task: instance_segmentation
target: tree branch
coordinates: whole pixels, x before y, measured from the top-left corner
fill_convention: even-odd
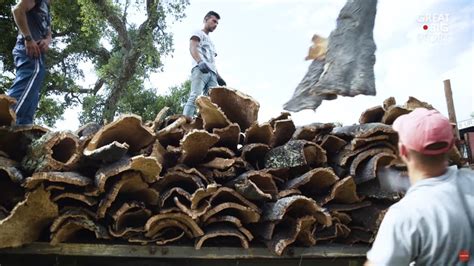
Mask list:
[[[119,40],[123,48],[125,48],[127,51],[131,49],[132,45],[127,32],[126,24],[120,18],[115,11],[113,7],[109,5],[108,1],[104,0],[99,0],[97,1],[92,1],[97,4],[95,5],[97,8],[107,19],[107,20],[112,27],[117,32]]]

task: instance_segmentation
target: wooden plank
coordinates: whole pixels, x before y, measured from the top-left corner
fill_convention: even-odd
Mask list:
[[[344,245],[340,244],[318,245],[311,247],[294,247],[288,248],[282,256],[277,256],[273,254],[265,247],[259,247],[246,249],[235,247],[203,247],[199,251],[190,246],[160,246],[152,245],[146,246],[132,245],[92,244],[63,243],[56,246],[52,246],[48,243],[37,242],[18,248],[14,248],[0,249],[0,255],[5,254],[55,255],[76,256],[118,257],[157,258],[174,258],[201,259],[277,259],[300,258],[364,258],[370,246],[365,245]]]

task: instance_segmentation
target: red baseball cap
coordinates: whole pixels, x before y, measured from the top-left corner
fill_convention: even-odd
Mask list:
[[[413,150],[426,155],[436,155],[445,153],[451,149],[454,142],[454,138],[452,128],[450,121],[436,110],[430,110],[423,108],[417,108],[408,114],[402,115],[395,120],[393,124],[393,129],[398,132],[400,142],[405,145],[408,149]],[[447,143],[444,145],[438,149],[431,149],[429,146],[436,143]]]

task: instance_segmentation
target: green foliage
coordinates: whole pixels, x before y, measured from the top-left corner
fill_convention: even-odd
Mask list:
[[[41,124],[46,125],[52,128],[55,124],[56,120],[61,119],[63,118],[64,108],[63,104],[60,103],[52,98],[47,98],[49,97],[41,96],[39,107],[36,113],[36,120]]]
[[[158,95],[155,90],[136,86],[130,86],[119,102],[117,110],[119,114],[127,114],[131,113],[136,114],[142,117],[143,121],[153,121],[160,110],[161,110],[165,107],[169,107],[168,114],[169,115],[182,113],[184,105],[190,90],[190,82],[189,80],[178,86],[171,87],[167,93],[163,95]],[[83,111],[80,117],[80,123],[84,124],[91,122],[102,123],[100,115],[105,102],[105,98],[97,95],[95,96],[85,98],[83,105]]]
[[[84,97],[84,99],[82,105],[82,111],[80,115],[79,116],[79,121],[81,125],[82,125],[86,124],[90,122],[94,122],[100,124],[102,124],[102,117],[101,115],[103,111],[103,107],[105,102],[105,97],[104,97],[100,95],[92,95]]]

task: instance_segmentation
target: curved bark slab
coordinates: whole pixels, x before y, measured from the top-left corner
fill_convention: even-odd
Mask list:
[[[331,133],[339,137],[344,138],[365,138],[370,137],[375,135],[388,134],[397,134],[391,126],[381,123],[366,123],[368,124],[355,125],[339,127],[334,128]]]
[[[316,243],[316,239],[312,235],[311,231],[313,226],[316,221],[315,217],[311,216],[306,216],[296,219],[292,218],[288,218],[284,220],[274,229],[274,233],[270,241],[265,241],[268,248],[277,255],[281,256],[287,247],[295,242],[295,241],[300,240],[301,243],[307,246],[315,245],[313,244]]]
[[[213,147],[209,149],[207,157],[210,158],[216,158],[218,157],[227,159],[231,159],[237,156],[236,155],[231,149],[230,149],[226,147]]]
[[[396,158],[397,157],[393,154],[391,149],[387,148],[374,148],[362,152],[356,155],[352,161],[350,167],[350,174],[351,176],[355,176],[358,171],[360,173],[362,169],[362,164],[360,168],[359,166],[360,164],[371,159],[373,157],[377,155],[382,154],[393,155],[392,158]],[[375,168],[375,165],[372,165],[373,168]],[[357,185],[360,182],[356,182]]]
[[[152,228],[154,234],[150,234],[146,237],[151,240],[147,242],[154,242],[158,245],[163,245],[174,242],[182,238],[186,235],[189,238],[193,238],[191,232],[188,227],[184,224],[177,220],[171,219],[162,219],[159,224]]]
[[[382,122],[382,118],[384,117],[385,111],[383,107],[381,106],[375,106],[364,111],[361,115],[359,119],[359,123],[361,124],[372,123],[377,123]]]
[[[205,180],[198,175],[179,171],[170,171],[153,185],[153,188],[163,195],[165,192],[175,187],[178,187],[190,194],[194,193],[197,189],[206,187]]]
[[[332,158],[334,162],[338,165],[345,167],[349,165],[352,161],[354,157],[361,153],[371,149],[375,149],[378,148],[383,149],[384,152],[396,154],[399,149],[389,141],[375,141],[377,142],[372,142],[354,150],[352,150],[352,145],[350,144],[346,145],[343,150],[340,151],[337,155]]]
[[[205,222],[204,226],[206,226],[206,230],[210,225],[214,226],[219,225],[226,225],[235,226],[241,233],[245,235],[248,240],[248,241],[252,241],[254,237],[253,236],[252,234],[248,229],[244,228],[240,220],[236,217],[229,215],[224,215],[222,216],[218,216],[212,217]]]
[[[271,200],[278,194],[278,189],[275,183],[271,174],[259,171],[248,171],[241,175],[230,181],[225,185],[229,186],[234,187],[237,191],[247,199],[252,200],[258,201],[262,200],[263,201]]]
[[[237,123],[233,123],[224,128],[214,128],[212,132],[219,137],[219,141],[215,144],[218,147],[226,147],[232,150],[236,150],[240,140],[240,131],[241,131],[239,126]]]
[[[84,188],[92,184],[91,178],[84,176],[79,173],[75,172],[36,172],[30,177],[26,178],[25,182],[21,185],[27,189],[32,189],[36,187],[40,184],[46,182],[44,181],[48,181],[51,183],[66,184],[71,185],[75,187]]]
[[[155,136],[151,129],[142,125],[141,117],[134,115],[126,115],[106,125],[96,133],[87,146],[85,150],[88,151],[92,151],[115,141],[122,143],[126,143],[130,146],[129,150],[132,154],[137,152],[154,142]]]
[[[292,137],[292,136],[296,129],[294,124],[292,120],[290,119],[285,119],[281,120],[275,121],[273,128],[274,128],[273,132],[273,136],[271,137],[270,144],[271,147],[276,147],[284,144],[289,141]]]
[[[248,207],[237,203],[231,202],[222,203],[217,205],[211,205],[216,207],[213,207],[208,210],[205,214],[201,216],[202,221],[205,222],[213,216],[218,215],[222,212],[228,213],[232,213],[231,215],[238,217],[245,224],[258,222],[260,219],[260,214],[253,208]]]
[[[237,229],[229,226],[221,225],[219,226],[215,226],[211,228],[206,229],[206,233],[202,236],[197,239],[195,245],[195,249],[200,249],[206,241],[211,239],[218,238],[220,238],[222,243],[222,238],[228,238],[230,237],[235,238],[235,237],[239,239],[240,243],[243,248],[248,249],[249,245],[246,236]]]
[[[143,202],[150,205],[158,205],[159,201],[159,196],[157,191],[153,189],[149,188],[149,186],[141,177],[140,173],[136,172],[126,172],[121,174],[120,179],[116,183],[112,184],[111,188],[107,192],[107,193],[100,202],[97,211],[97,217],[101,218],[105,217],[106,211],[108,210],[119,194],[119,193],[128,198]]]
[[[245,198],[234,190],[230,188],[226,187],[220,187],[212,196],[209,200],[212,206],[216,206],[219,204],[230,202],[239,204],[248,207],[252,209],[260,215],[261,211],[256,205]]]
[[[159,198],[160,196],[160,203],[159,203],[161,208],[167,208],[174,207],[174,198],[179,196],[184,198],[189,202],[191,202],[191,194],[187,191],[184,189],[180,187],[173,187],[169,189],[160,193]]]
[[[101,126],[93,121],[82,126],[75,131],[75,133],[80,139],[82,141],[86,139],[90,139],[89,140],[100,130]]]
[[[79,148],[79,140],[77,136],[67,131],[61,132],[48,132],[40,138],[32,142],[25,157],[22,161],[22,165],[25,170],[29,172],[54,171],[67,171],[74,168],[80,159]]]
[[[241,130],[244,131],[257,121],[258,115],[259,106],[258,102],[251,97],[237,90],[232,89],[224,87],[215,87],[210,90],[209,95],[212,102],[221,108],[224,113],[231,122],[239,124]]]
[[[292,139],[301,140],[313,141],[315,138],[317,134],[317,132],[316,128],[309,125],[305,126],[301,126],[296,128],[294,133],[293,134]]]
[[[337,26],[331,33],[328,39],[328,49],[325,60],[324,71],[321,75],[319,81],[310,92],[317,95],[335,95],[348,96],[352,97],[360,94],[365,95],[376,95],[374,74],[375,54],[376,46],[373,39],[373,32],[376,10],[377,0],[363,1],[359,0],[347,2],[341,10],[337,19]]]
[[[189,204],[184,204],[178,197],[174,197],[173,200],[178,209],[177,211],[180,211],[184,213],[190,217],[194,220],[198,219],[208,211],[211,207],[210,203],[208,201],[204,200],[200,202],[197,202],[200,204],[193,207],[189,207]]]
[[[347,143],[346,141],[336,136],[332,135],[325,135],[322,139],[320,146],[324,149],[325,149],[327,153],[331,155],[335,154],[341,150]]]
[[[285,184],[283,188],[287,190],[296,189],[300,190],[302,193],[304,195],[315,199],[321,196],[321,194],[328,190],[332,185],[336,183],[339,179],[335,174],[331,168],[316,168],[296,178],[290,180]]]
[[[149,157],[156,158],[157,162],[161,165],[163,166],[165,162],[165,157],[167,152],[165,148],[161,144],[159,140],[156,140],[152,147],[151,153],[150,153]]]
[[[350,212],[350,215],[352,219],[352,225],[359,226],[374,233],[377,231],[382,221],[385,214],[388,210],[389,204],[373,204],[367,207],[358,209]]]
[[[344,224],[340,223],[334,223],[334,224],[328,227],[319,229],[314,232],[314,235],[316,239],[316,241],[324,241],[331,240],[339,238],[344,238],[348,237],[351,231],[351,229]]]
[[[344,243],[350,244],[361,243],[371,244],[375,239],[375,237],[374,233],[363,230],[366,228],[356,227],[352,226],[350,229],[351,231]]]
[[[271,118],[268,122],[274,129],[275,125],[276,121],[289,119],[291,117],[291,113],[289,112],[281,112],[279,116]]]
[[[352,218],[346,213],[336,211],[332,211],[334,212],[331,212],[331,216],[335,219],[337,219],[338,222],[344,224],[349,224],[352,220]]]
[[[361,201],[361,198],[358,197],[356,191],[356,185],[352,177],[348,175],[348,177],[338,181],[332,188],[329,195],[325,197],[318,201],[319,204],[323,205],[331,201],[333,202],[340,203],[348,204],[355,203]]]
[[[403,107],[411,111],[417,108],[421,108],[419,107],[425,108],[431,110],[435,108],[431,105],[425,102],[423,102],[414,97],[410,96],[409,97],[409,98]]]
[[[80,217],[69,218],[64,221],[55,231],[52,231],[51,236],[50,245],[56,245],[65,242],[75,242],[76,238],[80,238],[84,235],[83,231],[89,231],[93,233],[96,239],[111,239],[106,228],[102,225],[94,221],[87,217],[80,216]]]
[[[302,140],[292,140],[284,145],[271,149],[265,156],[264,160],[265,168],[290,168],[295,167],[308,166],[312,167],[324,164],[327,160],[326,156],[326,152],[318,145],[314,143]]]
[[[260,125],[256,122],[250,126],[245,132],[245,136],[244,145],[255,143],[258,143],[265,144],[269,145],[271,140],[273,136],[273,130],[272,126],[268,123],[264,123]]]
[[[180,164],[182,165],[177,165],[172,168],[168,169],[168,173],[166,174],[170,174],[175,172],[178,173],[183,173],[189,175],[193,175],[200,179],[203,185],[208,185],[212,183],[205,177],[205,175],[195,168],[190,168],[187,166]]]
[[[81,191],[80,193],[74,192],[55,192],[57,193],[52,192],[51,200],[60,206],[65,205],[70,205],[72,201],[73,203],[77,202],[81,204],[84,204],[91,207],[97,205],[98,201],[99,200],[95,197],[88,196],[84,195]]]
[[[59,230],[67,221],[69,219],[76,219],[74,218],[83,219],[96,220],[95,214],[86,209],[80,208],[70,207],[72,208],[68,208],[61,211],[60,215],[55,218],[50,227],[50,232],[55,232]]]
[[[40,138],[49,131],[48,129],[37,125],[31,126],[20,126],[4,127],[0,127],[0,151],[6,154],[11,159],[20,162],[26,154],[31,142]]]
[[[19,184],[23,183],[25,178],[19,169],[20,165],[18,162],[5,158],[0,156],[0,178],[1,180],[2,176],[8,177],[8,179],[14,183]]]
[[[386,111],[392,106],[396,105],[396,101],[394,97],[390,97],[386,99],[383,102],[383,107],[384,111]]]
[[[196,100],[196,105],[203,120],[203,126],[206,131],[211,131],[215,128],[224,128],[230,125],[231,123],[222,110],[219,106],[212,102],[210,98],[206,96],[199,96]]]
[[[159,175],[161,171],[162,167],[158,162],[156,158],[152,157],[146,157],[141,155],[130,158],[125,157],[121,159],[121,160],[105,166],[101,168],[96,172],[94,181],[96,188],[95,196],[105,191],[105,187],[107,182],[109,178],[115,179],[120,174],[127,171],[135,171],[140,173],[144,181],[148,183],[153,183],[159,179]]]
[[[182,127],[186,124],[187,121],[185,117],[180,117],[173,122],[157,132],[156,137],[159,142],[164,146],[162,147],[166,147],[169,145],[178,146],[180,141],[183,137],[185,133],[185,131]]]
[[[123,237],[128,239],[137,233],[142,233],[145,231],[144,226],[153,213],[150,210],[146,208],[144,204],[140,202],[124,202],[116,211],[115,210],[111,216],[114,222],[109,229],[110,234],[115,237]]]
[[[389,107],[382,118],[381,122],[388,125],[392,125],[396,118],[397,118],[402,115],[406,114],[410,112],[411,111],[403,107],[394,105],[394,106]]]
[[[390,191],[385,189],[381,187],[380,182],[377,178],[376,178],[369,181],[362,183],[361,184],[357,186],[357,191],[359,195],[374,199],[384,200],[388,201],[395,202],[399,200],[403,197],[403,193],[395,191]]]
[[[377,135],[369,137],[365,137],[361,138],[357,137],[351,140],[350,144],[351,144],[350,148],[351,150],[355,150],[361,148],[374,142],[381,141],[387,141],[395,145],[397,144],[398,140],[398,139],[395,135],[391,134],[387,135]]]
[[[369,159],[359,167],[355,169],[354,173],[354,177],[356,184],[359,184],[373,179],[377,177],[378,170],[383,168],[392,164],[392,162],[398,157],[394,154],[389,152],[380,152],[380,153],[373,155],[373,157]],[[351,167],[351,174],[352,172],[352,165]]]
[[[269,145],[263,144],[258,144],[254,143],[256,144],[251,144],[243,146],[241,156],[244,160],[248,162],[256,169],[260,169],[264,168],[264,160],[265,156],[270,149]]]
[[[194,130],[185,135],[185,136],[181,141],[181,148],[183,152],[180,161],[184,163],[189,165],[196,164],[202,161],[206,157],[208,150],[220,139],[217,135],[209,133],[204,130]]]
[[[221,158],[217,157],[212,160],[208,162],[200,164],[199,166],[202,167],[210,168],[214,169],[225,170],[229,168],[235,164],[236,160],[236,159]]]
[[[25,191],[20,185],[17,174],[21,174],[15,167],[0,166],[0,186],[1,190],[0,197],[0,206],[4,207],[8,210],[12,210],[20,201],[24,200],[25,195]],[[0,159],[0,164],[2,161]]]
[[[26,198],[15,206],[7,218],[0,220],[0,248],[13,247],[17,247],[38,240],[42,231],[52,222],[54,218],[58,216],[58,208],[50,199],[50,193],[44,190],[42,186],[35,190],[26,194]]]
[[[298,233],[296,238],[296,242],[300,243],[304,246],[308,246],[306,247],[312,246],[316,244],[316,239],[313,234],[316,222],[316,218],[312,216],[305,216],[307,217],[302,217],[298,219],[297,220],[297,225],[300,229]]]
[[[145,225],[145,232],[146,230],[145,236],[149,237],[156,236],[159,232],[167,227],[162,225],[164,220],[174,220],[185,226],[187,233],[190,238],[198,237],[204,235],[204,233],[197,223],[188,216],[182,213],[168,213],[164,214],[158,214],[153,216],[149,218]]]
[[[0,94],[0,126],[6,126],[8,127],[14,125],[16,121],[16,116],[15,112],[12,107],[16,102],[16,100],[8,95]]]
[[[99,161],[106,163],[109,163],[117,161],[120,159],[128,152],[129,146],[127,143],[120,143],[114,140],[113,142],[96,149],[90,151],[88,150],[84,150],[83,153],[85,157],[92,160]]]
[[[158,132],[163,124],[165,120],[167,114],[170,108],[166,106],[165,106],[158,112],[152,124],[151,129],[154,132]]]
[[[306,216],[312,216],[316,217],[317,221],[322,224],[329,226],[332,222],[329,213],[325,212],[313,199],[308,198],[304,196],[293,196],[289,197],[280,199],[275,202],[271,203],[266,203],[264,207],[261,222],[277,222],[283,220],[284,217],[299,218]]]
[[[277,200],[283,198],[298,195],[302,195],[302,192],[300,190],[296,189],[286,189],[279,191],[279,192],[276,197]]]

